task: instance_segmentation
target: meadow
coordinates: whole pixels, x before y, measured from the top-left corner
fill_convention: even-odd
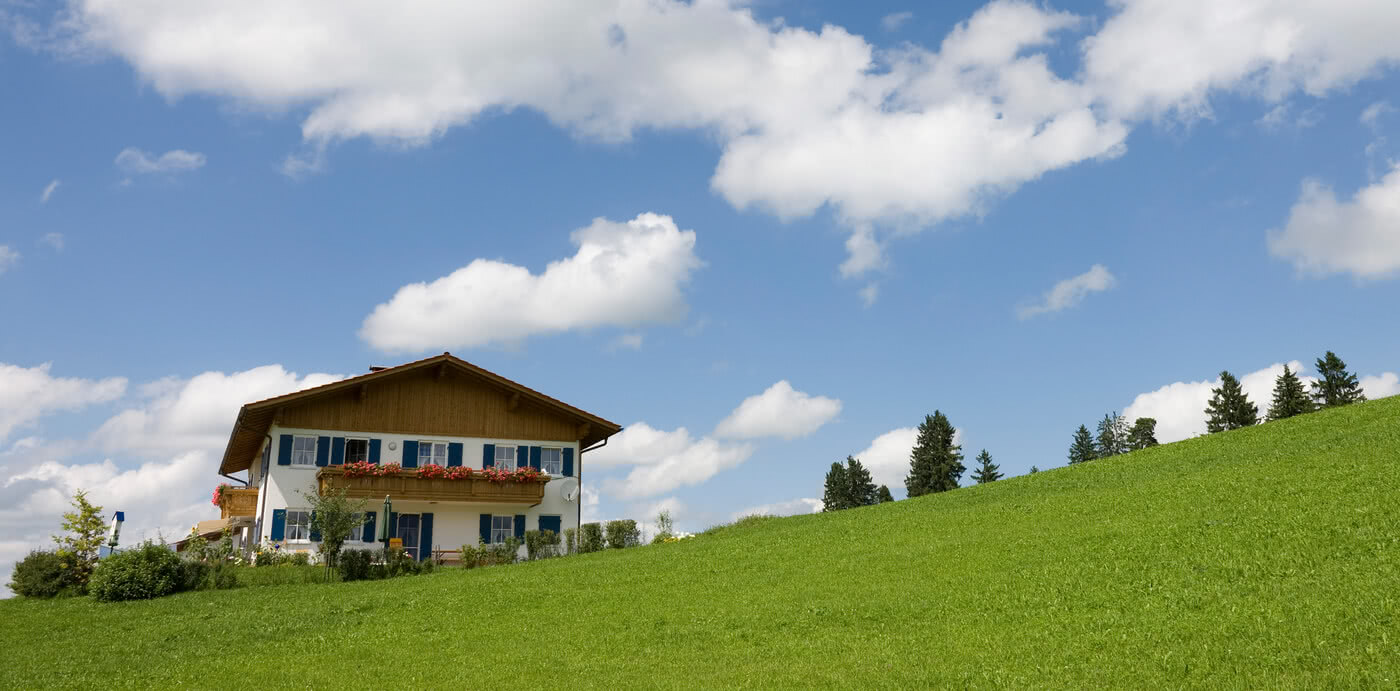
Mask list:
[[[103,604],[88,599],[0,601],[0,687],[384,687],[426,686],[663,687],[924,686],[1023,687],[1395,687],[1400,676],[1400,396],[935,495],[830,514],[744,520],[683,542],[474,570],[450,569],[424,576],[355,583],[280,585],[187,593],[152,601]]]

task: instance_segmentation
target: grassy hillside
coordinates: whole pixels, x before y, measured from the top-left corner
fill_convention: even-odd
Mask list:
[[[0,684],[7,687],[92,686],[479,686],[839,686],[902,685],[1084,687],[1201,686],[1258,687],[1395,686],[1400,682],[1400,403],[1397,397],[940,495],[840,513],[756,521],[683,543],[474,571],[454,571],[387,582],[269,587],[189,594],[148,602],[103,605],[87,601],[0,601]]]

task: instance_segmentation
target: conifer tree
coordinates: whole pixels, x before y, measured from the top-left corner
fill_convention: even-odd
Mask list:
[[[1220,373],[1221,387],[1212,389],[1212,397],[1206,409],[1207,421],[1207,430],[1211,433],[1230,430],[1253,425],[1258,423],[1258,410],[1256,405],[1251,402],[1243,391],[1237,378],[1226,370]]]
[[[1029,474],[1034,474],[1039,472],[1038,466],[1032,465],[1029,470]]]
[[[1313,398],[1318,408],[1328,408],[1366,401],[1355,374],[1347,371],[1345,363],[1329,349],[1323,358],[1318,358],[1315,365],[1320,379],[1312,384]]]
[[[845,471],[847,486],[846,503],[848,507],[865,506],[878,503],[878,498],[872,476],[859,460],[848,456]]]
[[[849,486],[846,476],[845,468],[841,463],[833,462],[830,469],[826,475],[823,498],[823,512],[829,512],[849,508],[847,501]]]
[[[976,458],[978,465],[974,470],[972,478],[977,484],[983,484],[995,481],[1005,476],[999,472],[999,466],[992,462],[992,456],[983,448]]]
[[[877,503],[886,503],[895,501],[889,489],[886,485],[881,485],[877,491]]]
[[[1128,448],[1129,431],[1125,417],[1117,414],[1115,410],[1112,414],[1108,414],[1099,422],[1097,430],[1098,434],[1096,442],[1096,456],[1101,459],[1126,452]]]
[[[1276,378],[1272,402],[1267,414],[1267,420],[1272,421],[1312,412],[1314,405],[1302,382],[1292,370],[1285,364],[1283,373]]]
[[[910,498],[930,493],[950,490],[958,487],[958,480],[966,469],[962,462],[961,447],[954,442],[955,430],[945,415],[936,410],[934,414],[926,417],[919,427],[916,444],[911,453],[909,474],[906,478],[906,488]]]
[[[1158,441],[1155,437],[1155,430],[1156,422],[1155,418],[1144,417],[1136,419],[1129,433],[1128,442],[1128,450],[1139,450],[1158,445]]]
[[[1086,426],[1080,425],[1075,432],[1068,456],[1070,465],[1093,460],[1097,455],[1094,440]]]

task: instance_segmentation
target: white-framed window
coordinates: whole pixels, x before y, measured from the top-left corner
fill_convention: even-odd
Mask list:
[[[299,435],[294,437],[291,457],[291,466],[314,466],[315,464],[317,449],[317,437],[313,436],[301,436]]]
[[[546,447],[541,449],[541,472],[553,475],[563,475],[562,454],[562,448],[555,448]]]
[[[515,470],[516,466],[516,447],[512,445],[497,445],[495,449],[495,467],[502,470],[511,471]]]
[[[368,461],[368,456],[369,440],[360,438],[347,438],[345,444],[345,453],[344,462],[348,463],[363,462]]]
[[[310,511],[288,509],[286,513],[285,532],[285,540],[290,541],[310,541]]]
[[[493,515],[492,519],[491,540],[492,544],[503,544],[509,538],[514,536],[514,516],[510,515]]]
[[[448,444],[444,442],[418,441],[418,464],[420,468],[429,465],[434,465],[444,467],[447,465],[447,452]]]

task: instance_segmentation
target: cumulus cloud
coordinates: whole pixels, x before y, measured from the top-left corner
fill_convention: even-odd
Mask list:
[[[671,431],[658,430],[643,422],[636,422],[609,440],[608,445],[589,453],[584,460],[593,471],[629,466],[630,470],[623,478],[611,477],[604,481],[605,492],[627,498],[647,497],[666,493],[680,487],[701,484],[720,472],[738,466],[754,452],[752,445],[723,443],[709,437],[693,438],[684,426]]]
[[[1022,306],[1017,309],[1017,316],[1022,320],[1042,314],[1057,312],[1078,305],[1089,294],[1110,290],[1116,283],[1116,279],[1104,265],[1095,264],[1085,273],[1060,281],[1050,290],[1045,293],[1039,302]]]
[[[7,245],[0,245],[0,274],[4,273],[18,263],[21,255]]]
[[[1348,201],[1339,201],[1330,187],[1315,179],[1305,181],[1299,198],[1292,208],[1285,227],[1268,233],[1268,249],[1275,257],[1289,261],[1302,273],[1317,276],[1348,272],[1357,278],[1370,279],[1392,277],[1400,268],[1400,165],[1379,181],[1360,190]]]
[[[114,161],[118,168],[129,174],[177,173],[193,171],[206,164],[205,154],[176,149],[157,156],[133,147],[128,147],[120,152]]]
[[[1371,375],[1360,378],[1359,382],[1366,397],[1370,400],[1374,400],[1400,394],[1400,376],[1393,372],[1388,372],[1378,375]]]
[[[798,498],[790,500],[754,506],[732,513],[731,520],[736,520],[748,516],[756,515],[775,516],[787,516],[820,512],[824,506],[823,500],[814,498]]]
[[[51,374],[52,363],[45,363],[29,368],[0,362],[0,441],[4,441],[15,430],[33,423],[45,415],[60,411],[74,411],[91,405],[113,401],[121,397],[126,391],[127,379],[115,376],[98,380],[63,377],[56,377]]]
[[[871,307],[877,301],[879,292],[879,287],[877,283],[871,282],[857,292],[865,307]]]
[[[42,192],[39,200],[41,204],[47,204],[62,182],[59,179],[55,179],[46,185]]]
[[[888,32],[895,32],[915,16],[912,11],[901,11],[888,14],[881,18],[880,22],[883,29]]]
[[[782,379],[760,394],[748,397],[716,427],[715,435],[722,438],[749,439],[776,437],[789,440],[809,435],[838,415],[843,407],[839,400],[821,396],[815,396],[793,389],[788,381]]]
[[[379,305],[365,320],[359,335],[373,347],[388,352],[421,351],[517,342],[533,335],[603,326],[631,327],[643,324],[674,322],[683,318],[688,308],[681,289],[702,263],[694,253],[695,231],[679,229],[670,217],[646,212],[623,224],[598,218],[590,226],[574,231],[570,237],[579,250],[571,257],[551,262],[540,275],[533,274],[526,268],[495,260],[476,259],[468,265],[430,283],[416,283],[401,287],[389,302]]]
[[[48,246],[57,251],[62,251],[65,246],[65,238],[62,233],[54,232],[44,234],[40,239],[39,242]]]
[[[854,456],[868,470],[876,485],[886,485],[890,487],[904,487],[904,477],[909,474],[909,456],[919,438],[919,431],[917,427],[900,427],[886,432],[875,438],[866,449]]]
[[[1379,126],[1380,119],[1387,114],[1397,111],[1388,101],[1378,101],[1364,108],[1358,120],[1364,125],[1374,130]]]

